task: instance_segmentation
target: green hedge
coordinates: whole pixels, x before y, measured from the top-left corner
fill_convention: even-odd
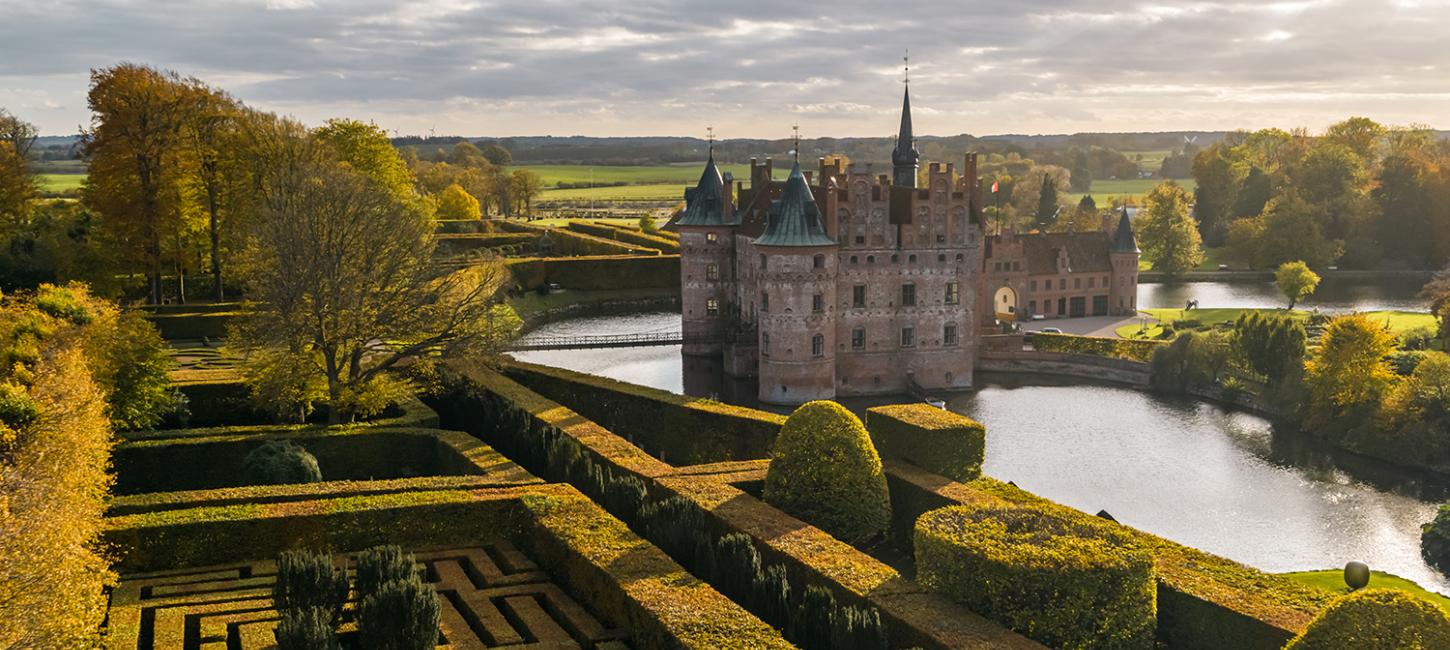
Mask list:
[[[487,219],[466,219],[462,220],[439,220],[436,231],[439,234],[484,234],[501,232],[497,220]]]
[[[413,478],[351,481],[327,481],[305,484],[253,486],[112,496],[107,505],[107,516],[118,516],[192,508],[306,501],[334,497],[352,497],[411,492],[508,487],[543,483],[520,468],[517,472],[502,474],[417,477]]]
[[[656,249],[666,253],[680,253],[680,248],[678,241],[634,230],[621,229],[607,225],[576,221],[568,222],[568,229],[585,234]]]
[[[514,362],[503,368],[506,375],[532,390],[571,409],[629,440],[652,455],[678,466],[730,460],[766,458],[785,418],[776,414],[685,396],[596,376],[545,366]]]
[[[1351,648],[1355,650],[1450,649],[1450,618],[1436,605],[1403,591],[1384,589],[1363,589],[1344,596],[1325,609],[1300,636],[1287,646],[1287,650],[1335,650]]]
[[[965,482],[979,478],[984,457],[985,427],[970,418],[924,404],[903,404],[869,408],[866,415],[866,425],[877,450],[883,458],[894,458],[906,461],[954,480]]]
[[[166,314],[152,314],[147,317],[157,328],[163,338],[170,340],[209,338],[215,340],[225,339],[227,335],[227,326],[243,314],[240,310],[239,311],[213,312]]]
[[[774,443],[763,491],[763,498],[767,503],[820,528],[847,543],[858,544],[882,537],[888,528],[890,517],[890,501],[880,459],[864,427],[856,416],[835,401],[813,401],[801,406],[787,419]]]
[[[611,255],[607,256],[557,258],[517,258],[506,260],[505,264],[512,273],[516,283],[525,290],[532,290],[547,283],[559,284],[563,288],[577,290],[604,290],[654,288],[678,289],[680,285],[680,259],[677,255],[648,257]]]
[[[518,221],[502,221],[498,224],[507,232],[528,233],[538,236],[547,233],[552,241],[554,256],[637,255],[642,256],[654,256],[662,254],[659,249],[629,244],[564,229],[533,225]]]
[[[1146,362],[1151,361],[1154,352],[1165,343],[1158,341],[1138,340],[1045,333],[1033,333],[1031,341],[1033,348],[1039,351],[1092,355]]]
[[[437,236],[437,255],[448,256],[458,255],[485,248],[496,248],[506,246],[522,246],[531,250],[539,238],[535,235],[524,233],[482,233],[478,234],[446,234]]]
[[[186,394],[191,395],[193,389],[202,391],[207,400],[205,409],[196,402],[189,404],[193,412],[189,428],[158,429],[118,432],[124,440],[146,440],[198,438],[217,436],[307,431],[350,430],[369,427],[374,428],[437,429],[439,420],[437,413],[413,396],[393,406],[375,419],[348,424],[331,426],[316,423],[298,424],[272,424],[266,420],[257,418],[247,411],[246,387],[233,377],[224,380],[189,382],[177,385]]]
[[[1058,516],[1046,510],[1020,506],[954,506],[927,512],[916,523],[914,543],[918,581],[1034,639],[1057,648],[1154,648],[1156,597],[1151,556],[1134,545],[1131,538],[1108,524]]]

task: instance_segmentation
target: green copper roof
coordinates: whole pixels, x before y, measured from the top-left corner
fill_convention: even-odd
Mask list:
[[[684,226],[717,226],[726,225],[723,209],[724,183],[714,161],[712,152],[699,180],[696,187],[685,192],[686,208],[677,225]]]
[[[1140,253],[1127,209],[1124,207],[1113,238],[1111,251],[1117,253]]]
[[[764,233],[753,242],[758,245],[773,246],[831,246],[836,244],[825,232],[819,210],[797,160],[794,165],[779,200],[772,203]]]

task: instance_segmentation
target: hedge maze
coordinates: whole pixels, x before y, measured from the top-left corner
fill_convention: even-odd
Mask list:
[[[552,581],[546,572],[507,541],[493,545],[417,552],[418,568],[439,595],[442,647],[457,648],[627,648],[628,632],[607,626]],[[113,646],[143,650],[258,650],[275,647],[276,612],[273,608],[272,587],[277,571],[275,561],[266,561],[129,575],[125,576],[112,595],[111,627],[127,636],[114,639]],[[345,643],[355,632],[356,602],[351,602],[344,608],[342,634]]]

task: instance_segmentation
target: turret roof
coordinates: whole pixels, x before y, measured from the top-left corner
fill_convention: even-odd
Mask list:
[[[792,169],[779,200],[772,203],[764,233],[753,242],[758,245],[771,246],[833,246],[837,243],[826,234],[819,210],[797,160]]]
[[[715,164],[712,151],[696,187],[686,192],[686,209],[676,225],[685,226],[714,226],[729,225],[725,222],[724,205],[724,185],[722,177]]]
[[[1124,206],[1116,230],[1113,236],[1111,251],[1115,253],[1140,253],[1127,208]]]

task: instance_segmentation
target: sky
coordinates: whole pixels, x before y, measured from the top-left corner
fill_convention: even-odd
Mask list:
[[[909,49],[913,111],[917,135],[1208,130],[1309,127],[1313,131],[1355,114],[1390,124],[1450,127],[1449,0],[1133,1],[1053,0],[823,2],[655,0],[595,2],[448,0],[140,0],[0,0],[0,106],[39,126],[44,135],[74,134],[91,119],[85,101],[89,70],[128,61],[176,70],[227,90],[250,105],[317,124],[333,116],[370,120],[398,134],[492,136],[529,135],[705,135],[708,125],[721,137],[784,138],[798,122],[803,137],[885,136],[894,132],[901,104],[902,57]]]

